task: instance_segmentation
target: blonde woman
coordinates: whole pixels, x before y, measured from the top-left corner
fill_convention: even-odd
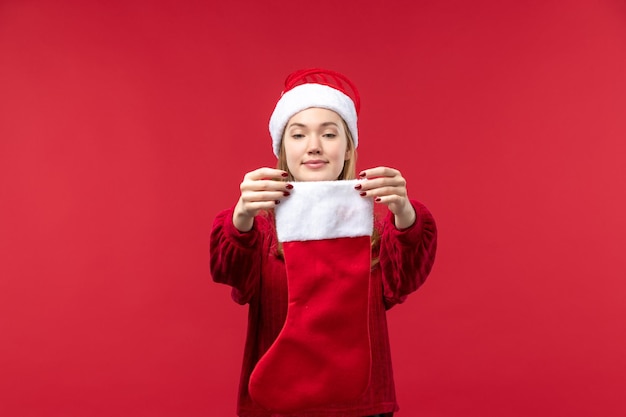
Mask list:
[[[403,301],[424,282],[432,267],[435,258],[437,234],[434,218],[421,203],[408,197],[405,179],[397,169],[381,166],[356,172],[357,122],[360,100],[356,87],[341,73],[320,69],[296,71],[287,78],[285,88],[270,119],[270,134],[274,153],[278,159],[277,168],[262,167],[245,174],[240,186],[241,194],[237,204],[216,216],[211,236],[211,272],[213,281],[230,285],[234,302],[249,305],[248,328],[238,400],[238,415],[242,417],[339,417],[390,416],[399,409],[396,400],[385,311]],[[362,229],[371,212],[367,202],[386,206],[389,214]],[[281,239],[281,230],[294,231],[301,222],[305,238]],[[355,234],[337,235],[344,222],[341,210],[351,212],[345,219],[348,229],[366,230]],[[323,225],[316,215],[330,209],[330,226]],[[281,218],[288,218],[277,233]],[[289,218],[297,208],[302,211]]]

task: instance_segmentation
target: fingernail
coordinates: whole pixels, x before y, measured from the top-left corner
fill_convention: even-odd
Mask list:
[[[366,176],[365,172],[361,172],[359,175],[359,177],[365,177]]]
[[[379,202],[383,200],[379,197],[376,197],[375,200],[375,202]]]
[[[292,184],[288,184],[287,183],[286,188],[290,190],[293,189],[293,185]]]
[[[283,194],[285,197],[290,195],[290,193],[286,191],[284,191]]]
[[[275,200],[275,203],[276,205],[280,204],[280,200]]]
[[[288,177],[289,174],[286,172],[285,172],[281,174],[283,178],[284,177]]]
[[[357,184],[354,188],[358,190],[362,188],[362,185],[361,184]]]
[[[362,192],[361,191],[360,196],[366,196],[367,193],[366,192]]]

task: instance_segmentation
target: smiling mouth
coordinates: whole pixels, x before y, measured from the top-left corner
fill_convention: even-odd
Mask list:
[[[307,161],[303,163],[306,166],[310,168],[319,168],[323,167],[326,163],[325,161],[320,160],[317,160],[313,161]]]

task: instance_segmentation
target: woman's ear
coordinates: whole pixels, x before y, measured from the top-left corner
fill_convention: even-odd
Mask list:
[[[352,144],[350,143],[351,139],[348,138],[347,143],[345,154],[344,161],[346,161],[350,160],[353,153],[352,148]]]

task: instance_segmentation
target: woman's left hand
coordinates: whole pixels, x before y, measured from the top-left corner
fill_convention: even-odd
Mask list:
[[[410,227],[416,221],[416,213],[408,198],[406,185],[406,181],[398,170],[387,167],[378,167],[364,170],[359,174],[359,178],[368,180],[361,182],[355,187],[363,197],[373,197],[375,202],[386,205],[395,217],[395,226],[399,229],[404,229]]]

